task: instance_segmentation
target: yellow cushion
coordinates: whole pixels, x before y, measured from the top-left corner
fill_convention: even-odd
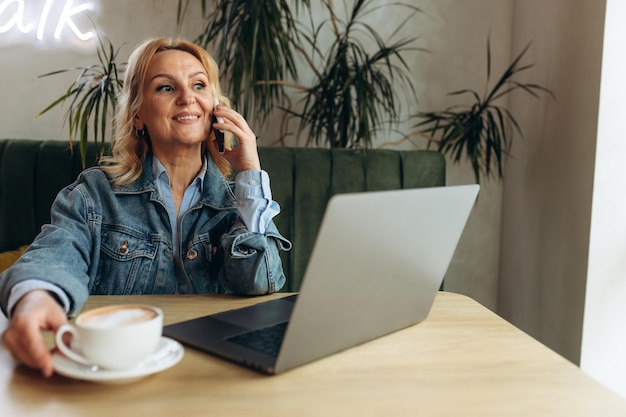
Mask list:
[[[15,250],[0,253],[0,273],[11,266],[24,252],[28,248],[28,244]]]

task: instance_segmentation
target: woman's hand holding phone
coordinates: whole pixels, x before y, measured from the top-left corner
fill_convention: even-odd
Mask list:
[[[257,149],[256,136],[243,116],[231,108],[221,105],[215,105],[213,112],[213,119],[216,144],[218,150],[237,172],[248,170],[260,170],[261,168]],[[236,138],[237,146],[233,147],[225,143],[225,133],[229,133]],[[216,123],[221,126],[215,126]]]

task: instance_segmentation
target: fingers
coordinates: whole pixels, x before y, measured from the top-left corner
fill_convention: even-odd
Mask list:
[[[224,119],[223,123],[218,123],[214,124],[214,128],[228,131],[238,138],[239,141],[242,146],[248,143],[256,143],[256,136],[249,126],[244,117],[236,111],[228,107],[217,105],[214,111],[215,115]]]
[[[15,358],[27,366],[36,369],[40,369],[43,375],[47,377],[51,375],[53,371],[52,364],[52,359],[39,328],[24,318],[13,320],[10,326],[5,332],[4,341],[6,347]]]
[[[18,360],[27,366],[40,370],[44,376],[48,377],[53,374],[52,356],[42,334],[42,330],[50,330],[55,331],[59,326],[67,321],[64,311],[52,297],[46,291],[34,291],[24,296],[18,303],[11,318],[9,325],[3,336],[3,341],[8,351]]]
[[[212,127],[229,132],[237,138],[238,146],[231,149],[227,149],[224,155],[234,169],[238,172],[249,170],[260,170],[261,168],[257,149],[256,136],[247,123],[244,117],[234,110],[220,105],[215,108],[215,115],[223,118],[224,123],[215,123]]]

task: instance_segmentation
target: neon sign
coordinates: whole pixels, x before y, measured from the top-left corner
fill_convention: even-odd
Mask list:
[[[43,8],[37,7],[32,10],[27,9],[25,0],[0,0],[0,43],[4,43],[8,40],[34,40],[43,41],[52,38],[58,41],[63,40],[69,40],[81,42],[87,42],[95,38],[95,32],[91,30],[85,30],[86,27],[93,26],[90,22],[88,12],[95,11],[95,6],[92,2],[81,0],[46,0]],[[28,3],[32,6],[34,2],[32,0]]]

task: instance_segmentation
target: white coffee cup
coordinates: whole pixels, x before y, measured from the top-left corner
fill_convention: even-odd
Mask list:
[[[56,332],[55,339],[57,348],[70,359],[81,364],[93,365],[112,370],[124,370],[133,368],[155,351],[162,335],[163,319],[163,312],[157,307],[142,305],[114,305],[90,310],[79,315],[73,324],[64,324]],[[64,343],[63,336],[67,333],[71,333],[74,347],[78,344],[78,349],[73,349]]]

